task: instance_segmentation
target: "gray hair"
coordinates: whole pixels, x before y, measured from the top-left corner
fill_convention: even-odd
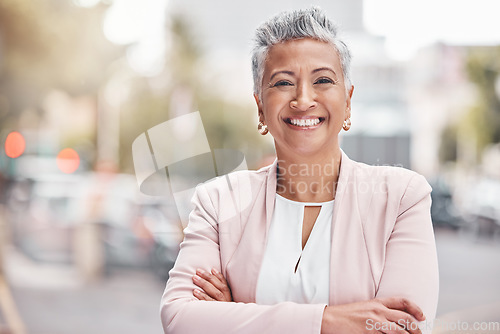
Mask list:
[[[266,57],[271,47],[276,44],[291,40],[305,38],[312,38],[321,41],[327,42],[332,44],[338,53],[343,73],[345,86],[347,92],[351,87],[350,68],[351,54],[346,44],[337,36],[338,30],[337,25],[327,18],[325,12],[318,7],[314,6],[307,9],[282,12],[260,25],[256,30],[254,42],[255,44],[252,54],[252,68],[254,84],[254,93],[261,97],[261,88],[263,77]]]

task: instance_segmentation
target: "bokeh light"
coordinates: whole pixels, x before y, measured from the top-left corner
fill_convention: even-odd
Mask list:
[[[80,158],[78,154],[74,149],[70,148],[66,148],[61,150],[57,156],[56,162],[58,167],[63,173],[70,174],[74,172],[78,169],[80,162]]]
[[[8,135],[5,142],[5,152],[8,157],[12,158],[16,158],[20,156],[24,153],[26,145],[23,135],[18,132],[12,132],[8,134]]]

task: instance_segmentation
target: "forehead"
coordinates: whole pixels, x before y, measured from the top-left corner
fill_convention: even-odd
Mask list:
[[[340,76],[341,70],[340,59],[334,46],[329,43],[308,38],[288,41],[274,45],[270,49],[266,58],[264,70],[264,77],[269,77],[273,72],[278,71],[306,72],[311,71],[317,68],[326,67],[332,68]]]

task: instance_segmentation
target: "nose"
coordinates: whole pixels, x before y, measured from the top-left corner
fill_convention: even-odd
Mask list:
[[[295,97],[290,102],[290,106],[293,110],[302,111],[307,111],[315,108],[317,104],[316,99],[316,95],[313,88],[310,84],[306,83],[302,83],[297,85]]]

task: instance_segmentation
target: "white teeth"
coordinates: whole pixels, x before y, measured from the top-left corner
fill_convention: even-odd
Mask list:
[[[319,117],[315,119],[292,119],[290,120],[291,124],[298,126],[314,126],[320,123]]]

